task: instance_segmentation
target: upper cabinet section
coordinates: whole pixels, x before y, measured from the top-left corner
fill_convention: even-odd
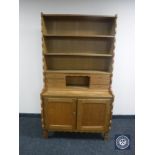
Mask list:
[[[42,14],[42,29],[43,35],[48,36],[75,36],[80,37],[84,36],[95,37],[114,37],[115,33],[116,20],[116,16],[94,16],[76,15],[58,15]]]

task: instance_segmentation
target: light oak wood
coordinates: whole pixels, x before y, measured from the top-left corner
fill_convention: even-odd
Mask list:
[[[101,57],[112,57],[112,54],[101,54],[91,53],[89,50],[89,53],[81,53],[83,52],[79,53],[58,53],[60,52],[54,53],[53,52],[51,53],[49,52],[44,54],[44,55],[51,56],[88,56],[92,57],[90,56]]]
[[[105,131],[105,130],[108,120],[109,122],[108,117],[110,117],[111,113],[109,113],[109,110],[111,106],[112,101],[109,99],[78,99],[78,114],[77,118],[78,118],[77,122],[77,126],[78,130],[83,131],[91,131],[89,130],[98,131]]]
[[[111,50],[111,44],[113,44],[114,40],[114,38],[112,37],[97,38],[95,37],[68,37],[62,36],[64,37],[58,36],[60,37],[50,37],[44,36],[44,42],[45,50],[44,48],[45,53],[49,52],[52,53],[52,52],[56,53],[60,52],[65,53],[79,53],[84,51],[84,53],[88,53],[90,52],[100,54],[111,54],[114,52],[112,51]]]
[[[43,59],[43,76],[44,86],[41,95],[41,118],[44,138],[48,138],[48,132],[53,131],[83,132],[97,132],[102,133],[104,139],[108,139],[108,133],[111,127],[112,112],[114,96],[111,87],[112,79],[114,50],[116,27],[116,22],[117,16],[105,16],[87,15],[55,14],[45,14],[41,13],[42,49]]]
[[[117,15],[111,16],[113,15],[91,15],[77,14],[50,14],[41,12],[41,16],[47,17],[58,18],[63,18],[64,16],[64,18],[68,17],[79,18],[86,18],[89,19],[87,18],[91,19],[89,18],[96,19],[111,18],[117,18]]]
[[[93,57],[89,57],[75,56],[77,57],[71,56],[51,56],[49,57],[45,57],[46,61],[48,65],[47,66],[48,70],[83,70],[90,70],[103,71],[110,72],[111,70],[112,58]],[[75,65],[72,65],[73,64]]]
[[[47,129],[58,130],[71,130],[75,129],[76,117],[76,104],[75,99],[69,98],[45,98],[43,102],[44,102],[44,110],[45,126]]]
[[[68,88],[69,86],[80,87],[86,87],[92,89],[108,89],[110,85],[111,79],[111,75],[109,74],[95,74],[95,75],[91,73],[55,73],[49,72],[51,73],[46,72],[45,75],[45,81],[46,86],[48,89],[57,88],[61,89],[62,88]]]
[[[67,73],[65,74],[72,73],[85,73],[89,74],[89,73],[93,74],[97,74],[108,75],[112,75],[112,73],[110,72],[99,71],[93,70],[45,70],[44,72],[46,73],[44,74],[49,73]]]
[[[85,35],[81,35],[83,34],[77,35],[78,34],[73,35],[69,35],[63,34],[65,35],[60,34],[62,35],[58,34],[43,34],[44,37],[56,37],[60,38],[58,37],[72,38],[103,38],[101,39],[108,38],[113,38],[116,36],[112,35],[87,35],[89,34]]]
[[[63,89],[49,89],[42,93],[43,96],[51,97],[49,96],[56,97],[80,97],[78,98],[82,97],[97,98],[113,98],[112,94],[107,90],[108,91],[99,90],[93,89],[95,90],[91,90],[87,88],[83,87],[69,87],[71,88]]]
[[[99,17],[99,16],[84,16],[79,15],[77,16],[67,15],[61,16],[57,15],[53,16],[44,15],[44,17],[43,19],[46,24],[44,33],[53,34],[73,34],[71,35],[83,34],[83,33],[87,35],[92,34],[114,34],[113,26],[115,21],[115,17],[113,16],[110,17],[106,16]]]

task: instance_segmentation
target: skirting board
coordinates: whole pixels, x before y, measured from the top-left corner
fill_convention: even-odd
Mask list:
[[[38,114],[34,113],[19,113],[19,117],[26,117],[37,118],[41,118],[41,114],[36,113]],[[112,119],[135,119],[135,115],[114,115],[113,114]]]

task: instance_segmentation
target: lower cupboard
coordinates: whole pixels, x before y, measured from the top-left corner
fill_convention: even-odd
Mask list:
[[[113,100],[110,98],[69,98],[62,97],[58,98],[52,97],[43,97],[42,108],[42,123],[44,131],[44,137],[48,138],[48,132],[53,131],[60,131],[81,132],[99,132],[103,134],[104,138],[107,138],[109,129],[110,129],[111,124],[112,108],[112,104]]]

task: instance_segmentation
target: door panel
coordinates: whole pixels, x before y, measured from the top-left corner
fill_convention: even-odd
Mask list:
[[[78,102],[77,125],[78,130],[83,131],[104,131],[108,129],[111,113],[111,105],[112,101],[109,99],[79,99]]]
[[[75,99],[59,98],[48,98],[44,99],[44,110],[45,126],[47,129],[56,130],[71,130],[75,129],[76,117],[76,101]]]

